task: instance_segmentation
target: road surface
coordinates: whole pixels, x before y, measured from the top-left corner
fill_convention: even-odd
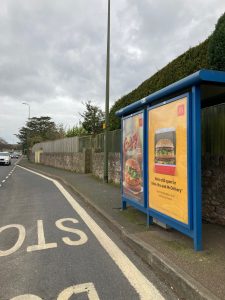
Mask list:
[[[24,300],[57,299],[62,300],[71,299],[124,299],[177,299],[172,290],[157,278],[155,274],[118,239],[113,232],[86,207],[77,196],[66,190],[59,183],[17,166],[16,169],[13,165],[9,167],[0,167],[1,182],[11,173],[0,188],[0,300]]]
[[[8,165],[0,165],[0,187],[8,180],[15,168],[15,166],[18,161],[17,159],[11,159],[11,165],[7,166]]]

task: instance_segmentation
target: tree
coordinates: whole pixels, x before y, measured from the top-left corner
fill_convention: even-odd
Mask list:
[[[8,145],[6,141],[2,138],[0,136],[0,151],[2,151],[2,149],[3,149]]]
[[[67,130],[66,135],[66,137],[83,136],[88,134],[88,132],[82,127],[84,126],[79,126],[77,125]]]
[[[94,134],[94,135],[102,132],[103,130],[104,114],[102,110],[97,106],[92,104],[91,101],[89,101],[85,103],[85,107],[86,109],[83,114],[80,114],[83,118],[84,119],[82,123],[83,128],[90,134]]]
[[[36,143],[37,143],[48,140],[52,140],[63,137],[65,134],[64,130],[61,125],[57,125],[52,121],[50,117],[46,116],[41,116],[43,117],[35,117],[31,118],[27,121],[26,126],[24,126],[20,129],[18,134],[16,135],[19,139],[24,149],[27,149],[31,147]]]
[[[7,144],[7,143],[4,139],[0,137],[0,143],[3,144]]]
[[[63,124],[62,123],[57,125],[56,124],[56,128],[58,135],[57,139],[58,138],[63,138],[67,135],[66,134]]]

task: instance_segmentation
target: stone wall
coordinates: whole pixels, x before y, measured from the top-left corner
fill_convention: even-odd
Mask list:
[[[221,225],[225,225],[225,155],[220,156],[208,156],[202,157],[202,212],[203,220],[208,222],[217,224]],[[109,153],[109,180],[115,183],[120,183],[120,173],[121,169],[120,162],[120,153]],[[92,167],[94,175],[102,179],[104,174],[104,153],[93,153],[93,162]]]
[[[90,163],[88,150],[80,153],[42,153],[40,156],[40,163],[46,165],[55,167],[72,171],[79,173],[85,173],[90,172]]]
[[[225,225],[225,155],[220,156],[206,156],[202,158],[202,209],[203,219],[208,222],[223,225]],[[104,153],[96,153],[87,150],[81,153],[41,153],[41,163],[47,165],[82,173],[88,173],[92,172],[93,175],[103,180],[104,172]],[[109,173],[109,181],[118,184],[120,183],[120,174],[121,170],[120,161],[120,153],[109,153],[109,163],[108,167]],[[34,158],[31,155],[31,160]]]
[[[92,158],[92,171],[93,175],[101,179],[103,179],[104,173],[104,153],[100,152],[101,153],[94,153],[93,151]]]
[[[28,159],[33,162],[35,162],[35,153],[31,152],[28,154]]]
[[[203,215],[203,219],[211,223],[217,223],[215,224],[225,225],[225,155],[217,156],[211,156],[209,155],[202,158],[202,198],[203,206],[202,204]]]
[[[120,182],[120,174],[121,170],[120,161],[120,153],[114,153],[110,152],[109,155],[109,160],[108,169],[109,175],[108,173],[109,179],[109,181],[114,183],[119,184]],[[93,175],[101,179],[103,179],[104,175],[104,153],[100,152],[102,153],[93,153],[92,156],[92,171]]]

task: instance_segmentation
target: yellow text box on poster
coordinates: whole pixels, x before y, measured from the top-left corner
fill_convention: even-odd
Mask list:
[[[148,192],[149,196],[149,207],[174,219],[183,223],[188,224],[188,191],[187,158],[187,96],[148,111],[149,116],[148,121],[149,142],[148,146],[149,176]]]

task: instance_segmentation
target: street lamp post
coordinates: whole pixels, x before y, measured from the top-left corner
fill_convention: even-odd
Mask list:
[[[109,121],[109,92],[110,72],[110,0],[108,0],[108,14],[107,33],[107,50],[106,69],[106,90],[105,109],[105,130],[104,149],[104,182],[107,183],[108,183],[108,141]]]
[[[27,131],[26,141],[27,139],[27,146],[26,153],[28,157],[29,160],[29,149],[28,142],[29,138],[28,133]],[[27,103],[25,102],[21,103],[27,106],[28,106],[28,122],[30,119],[30,105]]]
[[[30,105],[27,103],[25,102],[21,103],[28,106],[28,121],[30,118]]]

